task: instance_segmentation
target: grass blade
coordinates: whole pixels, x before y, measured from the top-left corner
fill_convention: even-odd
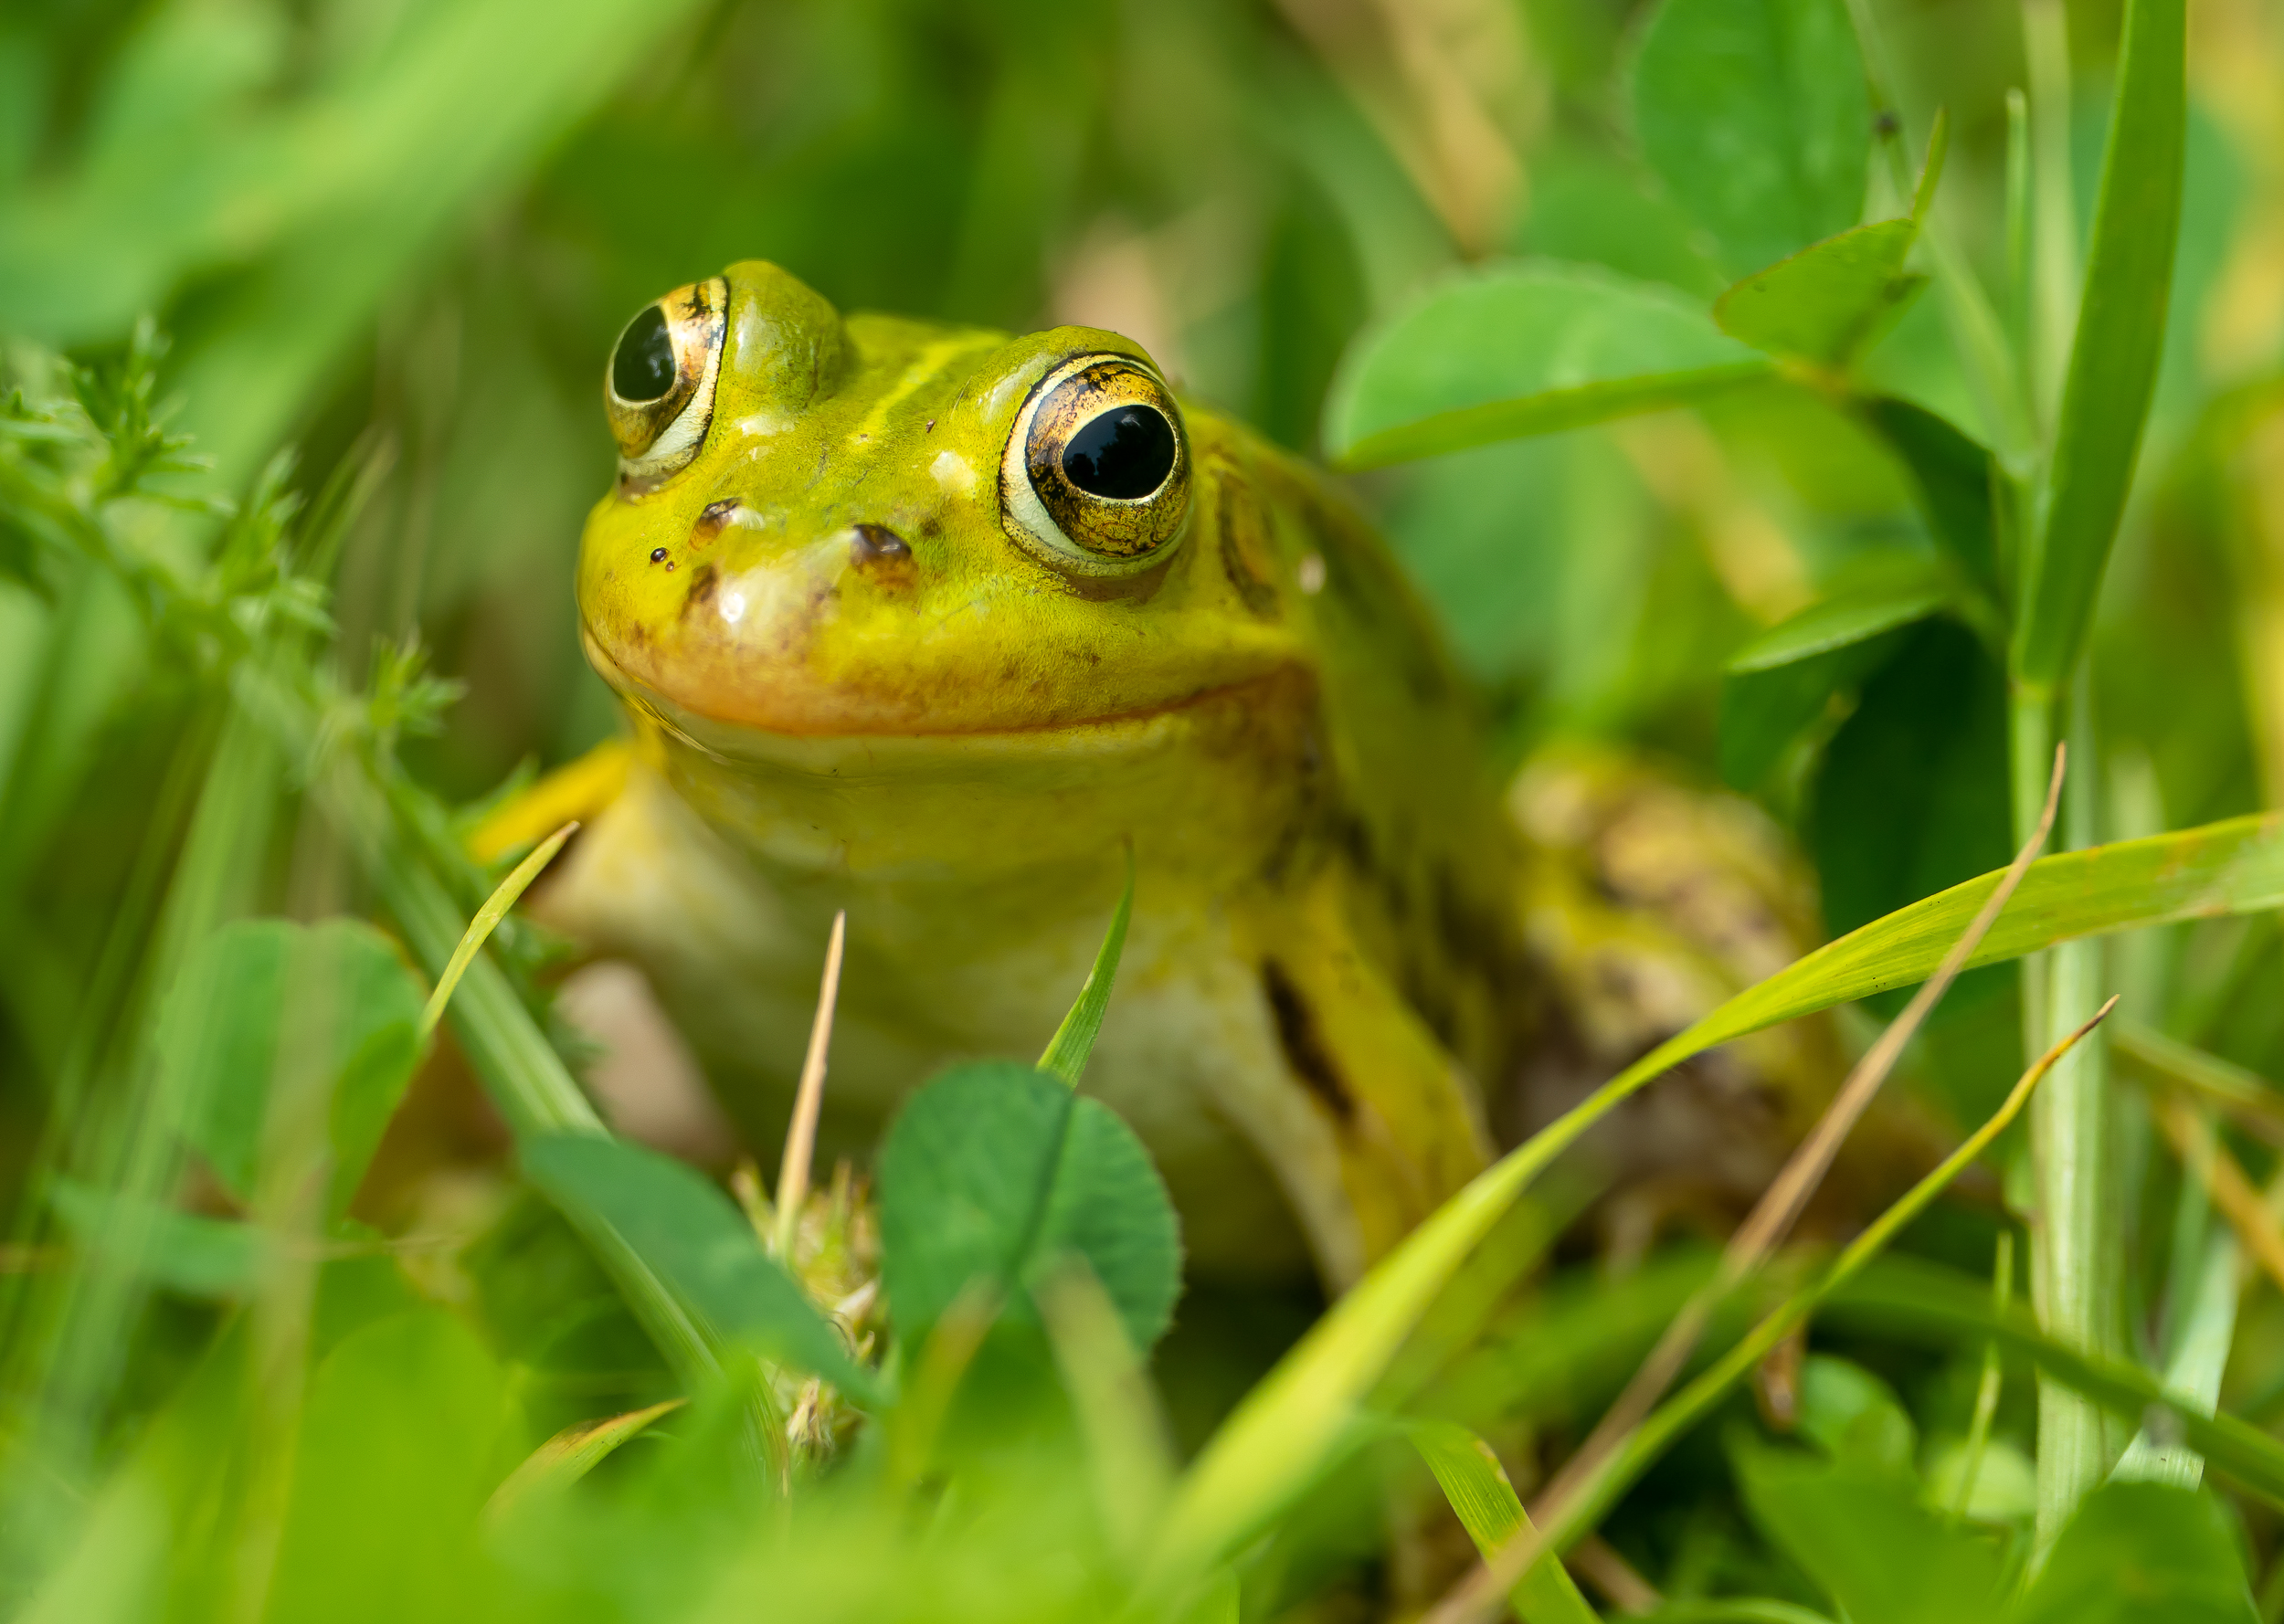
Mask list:
[[[688,1402],[677,1397],[621,1415],[574,1424],[551,1437],[521,1463],[495,1490],[485,1507],[485,1521],[496,1523],[534,1492],[566,1487],[584,1477],[613,1451],[648,1428],[651,1422]]]
[[[1125,886],[1093,966],[1075,1000],[1038,1061],[1037,1069],[1058,1077],[1074,1089],[1078,1084],[1105,1015],[1130,921],[1135,885],[1135,860],[1130,846],[1126,853],[1126,877]]]
[[[2181,206],[2186,121],[2184,0],[2128,0],[2114,102],[2088,269],[2056,434],[2044,521],[2034,535],[2012,652],[2017,679],[2041,691],[2055,691],[2075,667],[2131,480],[2162,346]]]
[[[1412,1440],[1478,1550],[1486,1559],[1529,1525],[1529,1519],[1505,1471],[1487,1444],[1467,1429],[1451,1422],[1416,1422],[1409,1430]],[[1594,1624],[1597,1618],[1558,1558],[1549,1552],[1542,1555],[1513,1587],[1510,1598],[1515,1613],[1528,1624]]]
[[[580,827],[575,820],[565,824],[532,851],[496,888],[470,922],[420,1015],[417,1029],[419,1047],[424,1049],[441,1019],[445,1008],[472,959],[511,908]]]

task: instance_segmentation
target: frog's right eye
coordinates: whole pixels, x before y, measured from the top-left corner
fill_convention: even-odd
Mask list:
[[[635,491],[651,488],[694,459],[710,425],[726,326],[727,281],[720,277],[676,290],[641,311],[623,331],[612,353],[605,378],[605,410],[619,450],[622,481]]]

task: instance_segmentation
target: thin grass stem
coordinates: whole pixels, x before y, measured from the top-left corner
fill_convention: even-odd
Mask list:
[[[807,1196],[845,944],[846,910],[836,912],[828,942],[819,997],[783,1155],[777,1193],[772,1252],[790,1270],[801,1208]]]

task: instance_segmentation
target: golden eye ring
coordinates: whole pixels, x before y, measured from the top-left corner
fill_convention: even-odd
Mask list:
[[[727,281],[719,276],[681,288],[645,307],[622,331],[605,370],[605,411],[619,448],[621,485],[632,494],[651,490],[695,459],[710,426],[726,327]]]
[[[1000,483],[1002,522],[1012,539],[1049,564],[1069,573],[1106,577],[1133,574],[1159,563],[1182,533],[1189,508],[1190,455],[1179,410],[1163,381],[1144,363],[1129,355],[1096,353],[1071,358],[1053,368],[1033,388],[1018,414],[1003,452]]]

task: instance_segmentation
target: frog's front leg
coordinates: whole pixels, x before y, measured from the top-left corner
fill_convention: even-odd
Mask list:
[[[1329,1286],[1343,1290],[1486,1164],[1491,1147],[1475,1085],[1357,941],[1340,913],[1338,898],[1329,883],[1294,902],[1266,908],[1241,923],[1241,949],[1258,970],[1258,1013],[1275,1066],[1224,1107],[1280,1178]]]

